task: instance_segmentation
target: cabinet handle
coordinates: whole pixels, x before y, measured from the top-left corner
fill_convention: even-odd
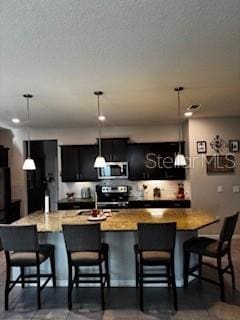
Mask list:
[[[181,204],[179,203],[174,203],[173,206],[176,207],[181,207]]]
[[[146,208],[151,208],[151,204],[147,203],[145,203],[144,206]]]

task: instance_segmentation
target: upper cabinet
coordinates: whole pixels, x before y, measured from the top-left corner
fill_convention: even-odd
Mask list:
[[[129,144],[127,143],[128,139],[102,139],[102,154],[108,162],[128,161],[129,169],[129,180],[185,180],[185,168],[176,168],[174,165],[174,160],[178,150],[178,142],[148,143],[137,143]],[[82,145],[62,146],[61,149],[62,171],[62,181],[65,182],[90,181],[98,181],[97,169],[94,168],[94,161],[98,154],[98,144],[95,145]],[[184,150],[184,142],[182,142],[182,150]]]
[[[79,157],[80,155],[79,150],[79,146],[75,145],[71,146],[66,145],[68,146],[61,146],[61,165],[62,169],[61,173],[63,182],[74,182],[79,181],[80,177],[80,164]]]
[[[76,145],[70,146],[66,145],[61,147],[61,151],[62,173],[62,181],[65,182],[93,181],[97,181],[97,171],[94,167],[94,162],[97,155],[98,151],[97,145]]]
[[[128,143],[127,145],[128,138],[114,138],[110,139],[103,139],[101,140],[102,144],[102,154],[107,162],[120,161],[127,161],[127,157]]]
[[[185,180],[185,168],[175,168],[174,163],[175,156],[178,151],[178,142],[164,142],[162,143],[150,143],[130,144],[128,147],[129,176],[130,180]],[[182,141],[182,150],[184,150],[184,144]]]

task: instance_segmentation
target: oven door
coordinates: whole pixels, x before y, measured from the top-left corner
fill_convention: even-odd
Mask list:
[[[127,179],[128,177],[128,163],[126,162],[106,162],[106,166],[103,168],[99,168],[98,171],[98,178],[101,179]]]

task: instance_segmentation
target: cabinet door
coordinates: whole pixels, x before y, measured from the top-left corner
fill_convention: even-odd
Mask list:
[[[128,154],[129,174],[129,179],[132,180],[145,180],[146,178],[145,158],[145,145],[143,144],[129,144],[128,147]]]
[[[105,158],[105,160],[109,162],[116,161],[126,161],[127,159],[127,147],[128,149],[127,140],[129,139],[125,138],[115,138],[111,139],[102,139],[102,153]]]
[[[127,150],[128,148],[127,139],[113,139],[112,142],[112,157],[113,161],[127,161]]]
[[[162,144],[160,143],[150,143],[145,145],[145,163],[146,179],[149,180],[159,180],[164,179],[165,175],[165,170],[163,164],[163,158],[164,150],[162,150]]]
[[[103,139],[101,140],[102,150],[102,154],[106,161],[109,162],[113,161],[113,148],[112,139]]]
[[[97,181],[98,179],[97,169],[95,168],[94,167],[94,163],[96,158],[98,154],[98,146],[96,145],[81,145],[79,149],[80,169],[80,181]]]
[[[165,173],[165,179],[170,180],[184,180],[185,178],[185,168],[179,167],[175,167],[174,164],[175,158],[179,150],[179,143],[177,142],[168,142],[170,143],[165,143],[164,150],[165,157],[167,157],[170,159],[172,159],[172,165],[166,166]],[[184,154],[184,142],[181,142],[181,149]]]
[[[80,176],[79,155],[79,146],[62,146],[61,149],[61,154],[62,174],[62,181],[65,182],[76,182],[80,180]]]

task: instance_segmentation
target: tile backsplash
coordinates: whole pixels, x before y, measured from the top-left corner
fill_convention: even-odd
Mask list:
[[[153,196],[153,190],[156,186],[161,189],[161,198],[175,198],[178,186],[179,181],[159,180],[140,181],[118,180],[103,180],[105,181],[93,182],[86,182],[64,183],[60,183],[59,190],[59,199],[66,198],[66,192],[74,192],[76,197],[81,197],[81,189],[84,187],[90,187],[92,197],[94,197],[95,188],[97,184],[105,185],[126,185],[130,187],[130,197],[137,198],[142,198],[151,199]],[[183,181],[186,194],[186,198],[191,198],[191,189],[189,181]],[[143,185],[147,186],[146,192],[143,192]]]

